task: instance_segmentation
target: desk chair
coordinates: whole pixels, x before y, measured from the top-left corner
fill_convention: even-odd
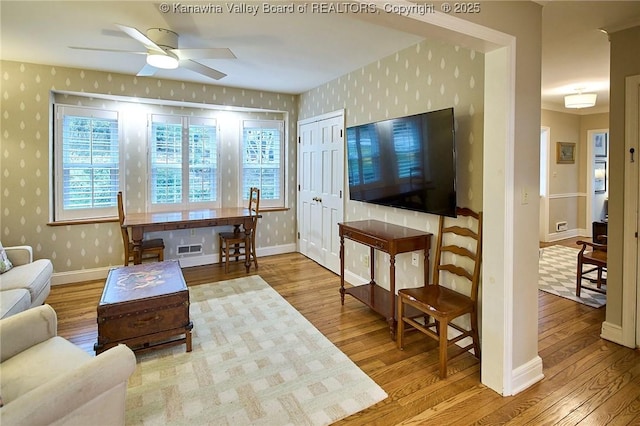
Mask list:
[[[439,378],[447,378],[447,360],[465,353],[472,348],[476,357],[480,360],[480,348],[478,328],[477,307],[480,273],[482,242],[482,213],[477,213],[465,208],[457,208],[457,219],[440,217],[435,260],[435,269],[432,284],[417,288],[398,290],[398,319],[397,342],[398,348],[402,350],[406,324],[434,339],[439,342]],[[448,348],[466,337],[471,337],[472,343],[458,350],[453,356],[448,357]],[[452,322],[453,320],[469,313],[470,330]],[[449,326],[461,333],[455,337],[449,338]],[[440,285],[442,278],[447,280],[449,287]],[[455,224],[445,226],[445,221],[455,221]],[[475,230],[472,223],[476,221]]]
[[[606,277],[603,277],[603,272],[605,272],[607,267],[607,241],[606,236],[600,235],[596,237],[599,242],[594,243],[583,241],[577,241],[577,245],[583,245],[577,256],[577,271],[576,296],[580,297],[582,288],[606,295],[606,288],[602,288],[606,283]],[[597,278],[586,277],[586,275],[597,270]],[[596,285],[595,287],[582,284],[585,279]],[[586,270],[584,269],[585,265],[591,265]]]
[[[255,238],[257,227],[260,197],[260,189],[255,187],[250,188],[249,203],[249,210],[253,215],[253,223],[250,235],[250,246],[246,247],[245,232],[237,228],[232,232],[223,232],[219,233],[219,244],[220,248],[219,263],[225,262],[225,273],[229,272],[229,262],[232,257],[237,261],[241,258],[253,260],[256,270],[258,267],[255,244]]]
[[[123,241],[124,251],[124,266],[128,266],[129,262],[134,262],[134,247],[129,237],[128,230],[127,228],[123,226],[125,217],[122,194],[120,190],[117,195],[119,220],[120,227]],[[158,238],[159,239],[144,240],[142,241],[141,252],[141,256],[143,259],[156,258],[161,262],[164,258],[164,244],[163,240]]]

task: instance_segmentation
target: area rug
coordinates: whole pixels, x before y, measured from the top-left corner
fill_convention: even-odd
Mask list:
[[[386,393],[258,275],[226,281],[189,287],[191,305],[190,313],[193,324],[193,351],[186,354],[184,345],[138,355],[138,365],[128,384],[126,406],[126,425],[326,425],[360,411],[386,398]]]
[[[539,269],[539,289],[548,293],[563,297],[586,305],[598,308],[606,304],[606,295],[583,289],[581,292],[581,297],[576,297],[576,287],[577,255],[580,249],[574,249],[566,246],[554,245],[540,250]],[[592,277],[595,278],[595,272]]]

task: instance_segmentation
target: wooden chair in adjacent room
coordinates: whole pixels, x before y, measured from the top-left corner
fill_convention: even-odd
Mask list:
[[[124,265],[128,266],[129,262],[134,262],[134,248],[129,236],[127,228],[123,226],[125,217],[122,193],[120,190],[117,195],[119,222],[123,241],[124,251]],[[157,238],[159,239],[142,240],[141,255],[143,260],[157,258],[158,261],[164,261],[164,244],[163,239]]]
[[[576,296],[580,297],[582,288],[606,295],[606,277],[602,274],[606,272],[607,264],[607,239],[605,235],[600,235],[595,238],[598,242],[577,241],[577,244],[582,246],[577,256],[577,271]],[[595,287],[591,285],[584,285],[584,279],[595,285]],[[586,275],[596,271],[596,278]]]
[[[433,282],[422,287],[398,290],[398,316],[397,345],[401,350],[407,325],[439,341],[439,378],[447,378],[447,361],[468,351],[473,348],[475,356],[480,360],[480,346],[478,328],[478,298],[482,245],[482,212],[478,213],[466,208],[457,208],[457,219],[440,217],[434,266]],[[472,342],[458,350],[449,357],[449,347],[469,336]],[[465,327],[451,321],[468,314],[470,327]],[[456,330],[455,336],[449,338],[449,327]],[[446,279],[448,286],[442,285]]]
[[[236,261],[249,257],[249,262],[253,261],[256,269],[258,269],[258,265],[255,246],[255,238],[259,213],[260,193],[260,189],[255,187],[251,187],[249,197],[249,211],[252,215],[253,219],[253,223],[249,239],[249,246],[245,247],[246,239],[246,235],[245,230],[241,230],[237,228],[232,232],[223,232],[219,233],[219,242],[220,250],[219,261],[225,263],[225,273],[229,272],[229,263],[232,258]]]

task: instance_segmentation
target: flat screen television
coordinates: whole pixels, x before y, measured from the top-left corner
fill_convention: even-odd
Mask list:
[[[456,216],[456,151],[453,107],[440,110],[350,127],[346,131],[347,138],[348,168],[350,199],[365,202],[452,217]]]

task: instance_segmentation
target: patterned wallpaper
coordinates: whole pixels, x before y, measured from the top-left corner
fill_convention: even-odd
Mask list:
[[[482,210],[484,66],[484,54],[475,51],[432,40],[426,40],[338,78],[301,95],[299,117],[303,119],[345,108],[346,127],[354,125],[451,107],[455,109],[457,151],[457,189],[458,205]],[[430,232],[437,232],[438,216],[352,201],[347,201],[344,220],[377,219]],[[423,268],[411,266],[411,254],[401,254],[396,258],[397,278],[396,288],[414,287],[423,283]],[[367,251],[363,246],[346,241],[347,269],[359,277],[369,277],[368,269],[361,260]],[[377,262],[376,281],[389,288],[388,255],[378,253],[382,258]],[[345,180],[345,191],[349,187]]]
[[[52,91],[84,93],[168,100],[189,103],[275,110],[288,114],[287,158],[296,158],[297,96],[157,79],[51,66],[2,61],[0,87],[1,98],[0,177],[0,241],[6,246],[24,244],[33,245],[35,257],[52,259],[56,273],[121,265],[123,260],[122,240],[116,223],[49,226],[50,216],[50,112]],[[257,242],[258,247],[295,246],[296,161],[288,161],[288,211],[265,213],[260,221]],[[128,209],[142,210],[146,196],[145,175],[146,161],[142,141],[146,136],[145,131],[133,128],[125,135]],[[203,242],[205,255],[217,253],[217,238],[214,229],[197,229],[194,236],[187,230],[161,234],[169,251],[165,252],[165,258],[175,258],[175,245]],[[257,115],[218,112],[218,121],[224,134],[222,164],[237,164],[238,149],[239,131],[235,127],[241,117]],[[236,205],[237,167],[222,167],[224,187],[222,197],[225,203]],[[103,104],[104,100],[61,96],[71,102],[89,104]],[[127,115],[146,114],[146,107],[128,104]],[[272,114],[270,118],[281,118],[283,114]],[[184,110],[173,106],[165,111]]]
[[[261,220],[257,237],[259,249],[296,244],[296,125],[298,120],[345,108],[347,126],[449,107],[455,107],[458,154],[458,204],[478,210],[482,207],[482,151],[484,56],[480,53],[456,46],[427,40],[320,86],[299,96],[264,92],[76,69],[2,61],[1,66],[0,209],[0,239],[4,245],[29,244],[34,246],[36,258],[51,258],[57,273],[123,264],[122,244],[116,223],[56,226],[49,226],[50,102],[51,91],[103,94],[215,105],[277,110],[288,114],[288,211],[266,213]],[[437,216],[347,201],[344,220],[375,218],[433,232],[437,227]],[[161,234],[171,251],[178,244],[203,242],[206,254],[217,253],[215,230],[201,228],[194,237],[188,231],[177,231]],[[144,175],[127,178],[128,209],[142,210],[146,194]],[[397,268],[407,287],[421,283],[422,269],[411,266],[410,254],[398,257]],[[223,180],[228,183],[222,198],[227,203],[234,204],[237,169],[223,166]],[[224,165],[235,164],[234,131],[223,129]],[[144,163],[144,155],[139,146],[128,150],[127,166],[129,174]],[[355,255],[347,269],[366,277],[367,270]],[[126,137],[125,143],[134,146],[142,135],[134,132]],[[388,284],[388,268],[382,268],[378,273],[379,283]],[[230,114],[217,116],[220,123],[238,118]],[[176,257],[169,251],[167,258]],[[361,250],[357,246],[347,250]]]

